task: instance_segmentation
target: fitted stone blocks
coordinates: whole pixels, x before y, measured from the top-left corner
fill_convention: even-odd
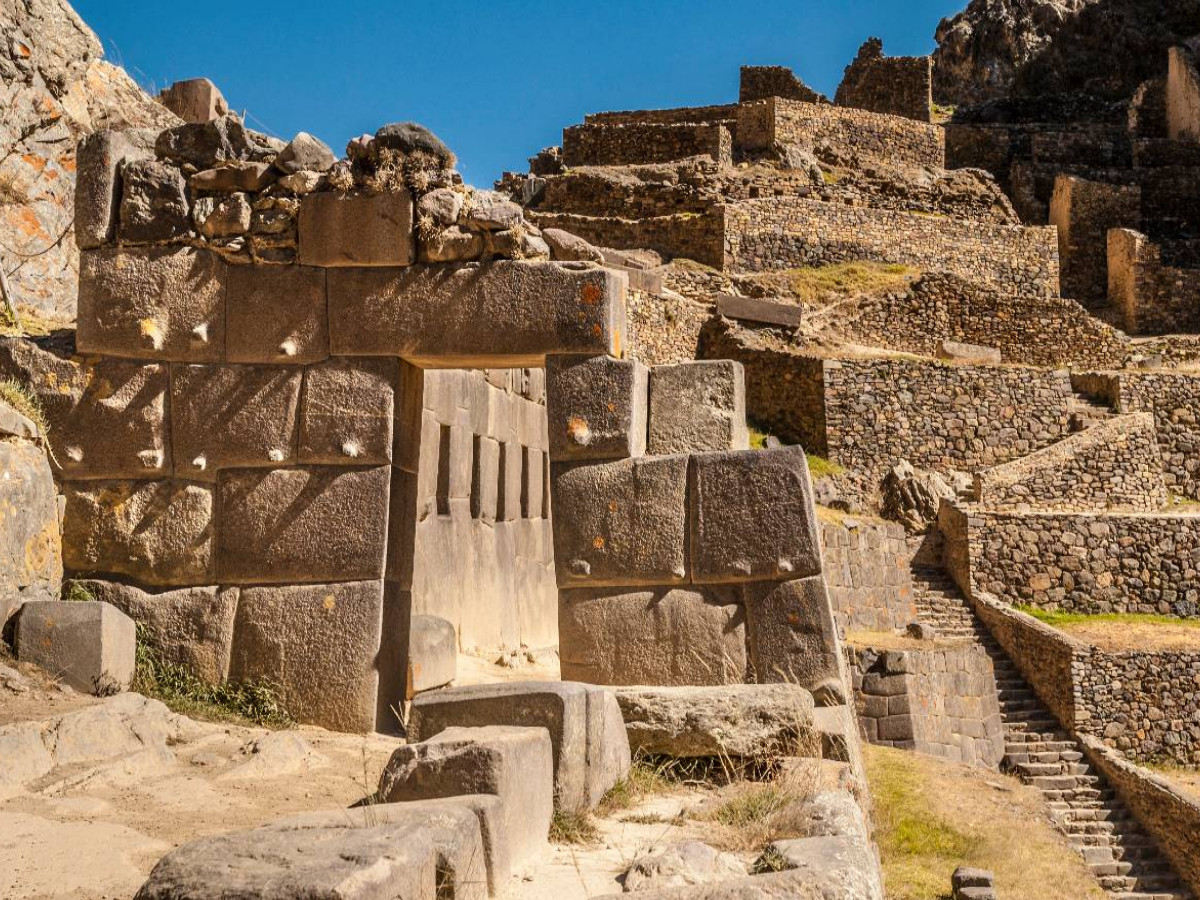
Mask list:
[[[301,417],[299,462],[309,464],[355,465],[388,463],[392,460],[393,430],[399,366],[397,360],[335,358],[307,369],[305,394]]]
[[[803,578],[821,572],[820,547],[806,457],[800,446],[772,450],[703,454],[692,456],[689,521],[692,576],[695,583],[709,583]]]
[[[750,660],[759,682],[791,682],[815,693],[823,686],[839,692],[842,672],[832,609],[824,579],[818,576],[774,584],[769,583],[748,585],[744,588],[749,635]]]
[[[554,356],[546,359],[547,408],[552,419],[549,424],[550,454],[554,461],[614,459],[643,456],[646,450],[649,370],[637,360],[619,360],[606,356]]]
[[[227,337],[226,354],[229,362],[250,363],[304,364],[322,361],[328,356],[329,348],[325,284],[326,274],[324,268],[290,265],[238,265],[228,269]]]
[[[215,254],[190,248],[153,248],[108,247],[82,251],[80,266],[77,345],[81,352],[123,357],[189,362],[220,362],[225,344],[225,311],[226,263]]]
[[[104,130],[84,136],[79,142],[76,152],[76,180],[74,200],[74,228],[76,244],[82,249],[90,249],[112,241],[115,236],[121,193],[120,168],[126,160],[145,159],[153,156],[153,135],[148,132]]]
[[[23,604],[17,621],[16,638],[17,657],[20,661],[36,664],[78,690],[100,694],[127,689],[132,682],[135,664],[136,629],[133,620],[112,605],[99,602],[33,601]]]
[[[379,580],[350,583],[243,588],[238,605],[229,677],[235,681],[268,680],[278,687],[285,707],[300,721],[342,731],[371,731],[375,728],[377,687],[376,656],[380,644],[383,609],[383,584]]]
[[[389,192],[367,196],[359,196],[328,192],[311,193],[303,198],[298,218],[300,262],[305,265],[332,267],[361,266],[409,266],[414,260],[413,213],[412,197],[407,191]]]
[[[156,649],[165,659],[185,667],[210,684],[224,682],[228,675],[239,589],[204,586],[153,593],[128,585],[103,581],[86,581],[83,585],[95,599],[112,605],[143,626]]]
[[[272,467],[294,462],[302,375],[297,367],[176,365],[172,374],[172,424],[175,471],[178,476],[204,481],[214,481],[221,469],[237,467]]]
[[[63,540],[64,565],[72,571],[128,575],[144,584],[178,586],[210,584],[215,581],[213,570],[213,491],[205,485],[163,481],[101,481],[64,484],[66,500]]]
[[[464,686],[418,697],[413,704],[409,727],[410,739],[425,740],[450,728],[474,728],[497,726],[546,728],[550,736],[554,760],[556,804],[561,808],[570,810],[595,807],[605,792],[627,773],[630,761],[628,740],[621,725],[620,712],[611,693],[587,685],[568,682],[519,682],[513,683]]]
[[[646,584],[671,585],[687,581],[686,524],[688,456],[672,456],[623,460],[593,465],[555,466],[553,477],[554,541],[559,587]]]
[[[576,589],[561,592],[558,614],[562,678],[596,684],[619,685],[711,685],[743,682],[746,674],[746,639],[745,618],[738,590],[732,587],[692,590],[685,588]]]
[[[411,619],[409,631],[407,673],[407,697],[411,698],[418,693],[446,685],[454,680],[457,670],[457,633],[452,623],[438,616],[426,615],[414,615]]]
[[[621,354],[625,339],[625,278],[617,273],[580,264],[575,268],[553,263],[530,261],[501,261],[448,267],[421,265],[405,269],[345,268],[327,272],[332,353],[336,354],[400,356],[423,367],[488,367],[541,366],[548,353]],[[502,353],[494,336],[504,334]]]
[[[536,859],[545,848],[554,806],[553,754],[547,729],[491,726],[479,728],[450,728],[421,743],[402,746],[394,752],[381,776],[379,798],[389,803],[477,794],[494,794],[501,800],[503,831],[508,837],[513,868],[518,870]]]
[[[217,569],[222,583],[330,582],[340,580],[367,580],[382,577],[385,541],[388,529],[389,471],[387,467],[352,469],[318,467],[270,471],[230,470],[222,473],[218,485],[222,512]]]
[[[749,434],[746,422],[746,402],[744,372],[741,363],[730,361],[697,361],[668,366],[657,366],[651,371],[649,392],[650,402],[648,452],[655,455],[713,451],[737,451],[749,449]]]

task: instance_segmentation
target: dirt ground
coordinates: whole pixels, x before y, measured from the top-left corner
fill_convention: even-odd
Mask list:
[[[1092,623],[1084,622],[1074,622],[1055,626],[1073,636],[1110,652],[1136,651],[1149,652],[1200,651],[1200,623],[1161,621],[1142,623],[1134,621],[1097,621]]]

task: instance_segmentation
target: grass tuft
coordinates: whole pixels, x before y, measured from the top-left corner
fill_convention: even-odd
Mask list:
[[[1105,613],[1091,614],[1042,609],[1037,607],[1018,605],[1017,609],[1053,627],[1066,627],[1102,624],[1137,625],[1166,625],[1200,629],[1200,619],[1184,619],[1166,615],[1134,613]]]
[[[650,796],[667,792],[675,783],[671,776],[669,763],[662,760],[655,761],[638,755],[633,761],[628,773],[606,792],[597,809],[598,815],[607,816],[628,809]]]
[[[750,277],[768,290],[782,296],[790,296],[808,305],[819,305],[847,298],[888,293],[905,287],[920,275],[920,271],[909,266],[869,261],[858,261],[758,273]]]
[[[62,601],[77,602],[91,602],[97,599],[88,585],[84,582],[76,580],[70,580],[64,583],[61,595]]]
[[[805,836],[809,821],[808,806],[816,790],[815,778],[804,780],[798,777],[781,776],[764,782],[745,781],[735,782],[723,790],[723,798],[703,816],[715,825],[709,841],[720,849],[736,852],[760,852],[771,842]]]
[[[806,454],[810,473],[813,478],[828,477],[835,477],[844,474],[846,471],[844,467],[826,458],[812,454]]]
[[[49,429],[48,421],[40,401],[30,390],[27,386],[14,379],[0,379],[0,400],[9,404],[12,408],[32,422],[37,428],[40,435],[45,436]]]
[[[162,702],[176,713],[200,720],[255,725],[275,729],[292,727],[296,724],[279,699],[276,687],[267,682],[253,682],[210,684],[204,681],[188,668],[166,660],[156,646],[144,627],[139,626],[137,635],[136,670],[132,690]]]
[[[560,810],[554,811],[549,834],[549,840],[556,844],[587,846],[594,845],[599,841],[600,833],[590,812],[586,810]]]

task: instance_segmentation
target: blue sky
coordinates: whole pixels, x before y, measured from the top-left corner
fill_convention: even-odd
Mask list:
[[[465,179],[486,187],[505,169],[524,171],[528,155],[561,140],[561,129],[593,111],[709,104],[735,100],[740,64],[787,64],[816,89],[831,95],[859,45],[871,34],[881,36],[890,55],[924,54],[932,50],[937,22],[962,8],[967,0],[895,0],[719,2],[700,0],[641,3],[626,0],[418,3],[372,0],[336,3],[293,0],[289,3],[210,0],[204,4],[135,0],[73,0],[77,10],[99,35],[111,60],[124,65],[143,86],[158,89],[184,77],[212,77],[235,109],[247,111],[249,124],[286,138],[303,129],[318,135],[340,154],[349,138],[391,121],[416,120],[436,131],[458,155]]]

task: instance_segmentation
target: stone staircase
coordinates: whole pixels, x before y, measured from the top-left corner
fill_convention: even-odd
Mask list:
[[[973,611],[949,575],[938,567],[913,567],[913,582],[920,621],[933,625],[939,637],[973,639],[985,648],[993,662],[1006,744],[1003,766],[1043,793],[1053,821],[1088,864],[1101,886],[1117,900],[1193,900],[1153,841],[1116,794],[1086,760],[1080,744],[1063,729]]]
[[[1096,424],[1117,415],[1109,406],[1092,398],[1078,390],[1073,390],[1072,396],[1067,400],[1067,410],[1070,430],[1076,433],[1086,430]]]

